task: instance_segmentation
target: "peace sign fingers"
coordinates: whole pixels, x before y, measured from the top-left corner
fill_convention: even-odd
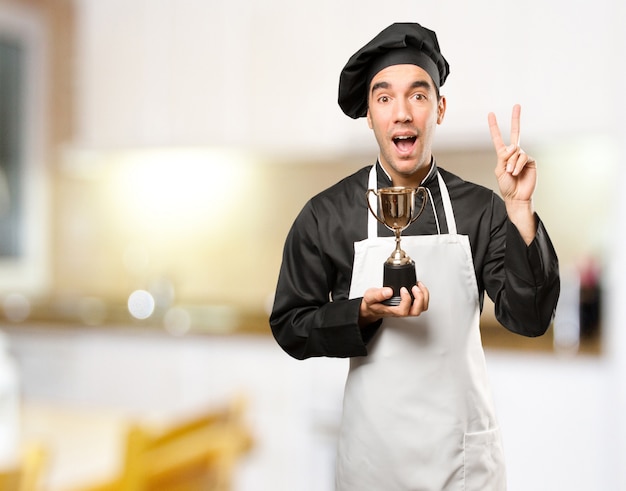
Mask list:
[[[507,146],[502,138],[495,114],[492,112],[488,114],[488,120],[491,137],[496,151],[499,154],[505,150]],[[511,122],[510,143],[512,148],[519,146],[520,140],[520,124],[521,106],[517,103],[513,108]]]
[[[519,146],[520,138],[520,123],[521,105],[515,104],[512,111],[510,134],[510,145],[506,144],[503,139],[494,113],[489,113],[488,118],[489,127],[493,144],[496,151],[497,162],[495,172],[502,196],[506,199],[529,200],[532,196],[536,183],[536,164],[534,159],[523,151]]]

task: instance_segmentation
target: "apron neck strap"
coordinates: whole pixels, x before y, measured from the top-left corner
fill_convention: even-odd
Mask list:
[[[440,173],[437,170],[437,177],[440,189],[448,230],[448,234],[457,234],[456,223],[447,187]],[[378,222],[374,216],[368,211],[368,238],[374,238],[378,236]],[[368,178],[368,189],[378,190],[377,183],[377,171],[376,173],[377,164],[374,164],[370,170]],[[378,201],[374,193],[368,193],[368,197],[372,210],[378,210]],[[431,203],[436,222],[438,222],[433,201],[431,197]],[[438,226],[438,233],[441,233]],[[429,197],[431,195],[429,191]]]
[[[457,233],[456,223],[449,195],[448,189],[439,171],[437,171],[437,176],[441,194],[448,230],[448,234],[454,235],[458,234]],[[433,211],[434,209],[434,202],[433,204]]]

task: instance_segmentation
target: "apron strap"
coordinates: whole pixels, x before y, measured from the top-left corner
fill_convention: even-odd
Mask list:
[[[441,192],[445,215],[448,228],[448,234],[454,235],[458,234],[457,233],[456,223],[447,187],[440,173],[437,171],[437,176]],[[433,207],[434,210],[434,204]]]
[[[374,238],[378,236],[378,226],[378,222],[369,210],[367,211],[368,217],[368,238]],[[369,173],[368,184],[368,189],[372,189],[377,191],[377,175],[376,170],[377,164],[374,164],[371,169]],[[368,193],[368,197],[370,206],[372,210],[378,211],[378,201],[374,193]]]
[[[440,173],[437,170],[437,177],[441,193],[445,216],[448,229],[448,233],[453,235],[457,234],[456,223],[447,187]],[[368,238],[376,238],[378,235],[378,222],[374,216],[368,211]],[[377,164],[374,164],[370,170],[368,178],[368,189],[378,190],[377,183],[377,175],[376,170]],[[377,210],[378,202],[374,193],[368,193],[369,203],[373,210]],[[437,224],[438,233],[440,233],[439,225],[431,193],[427,189],[432,204],[433,211],[435,214],[435,220]]]

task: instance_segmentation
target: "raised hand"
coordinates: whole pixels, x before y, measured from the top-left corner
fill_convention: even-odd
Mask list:
[[[519,145],[520,139],[520,121],[521,105],[514,105],[512,113],[510,136],[510,145],[506,145],[502,138],[495,114],[491,112],[488,116],[489,127],[497,158],[495,172],[499,186],[500,192],[504,200],[530,201],[536,186],[537,176],[535,159],[524,152]]]
[[[508,216],[511,221],[517,228],[526,243],[530,244],[535,237],[537,225],[533,207],[532,199],[537,180],[537,174],[536,161],[522,150],[519,145],[520,137],[520,117],[521,109],[520,105],[515,105],[512,112],[510,142],[508,146],[504,142],[494,113],[489,113],[488,118],[489,127],[497,158],[495,171],[501,195],[505,202]]]

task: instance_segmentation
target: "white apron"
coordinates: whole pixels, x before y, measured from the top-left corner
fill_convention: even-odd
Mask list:
[[[506,489],[505,469],[500,436],[488,382],[479,328],[479,298],[468,236],[458,235],[449,195],[443,179],[438,175],[449,233],[429,236],[402,236],[401,246],[416,263],[417,277],[430,291],[429,309],[417,317],[385,320],[368,347],[368,356],[351,358],[345,390],[343,416],[339,440],[336,481],[338,491],[501,491]],[[377,237],[377,220],[368,212],[368,238],[355,244],[355,256],[350,298],[362,297],[367,288],[382,284],[383,264],[394,248],[394,237]],[[372,166],[368,188],[377,189],[376,166]]]

